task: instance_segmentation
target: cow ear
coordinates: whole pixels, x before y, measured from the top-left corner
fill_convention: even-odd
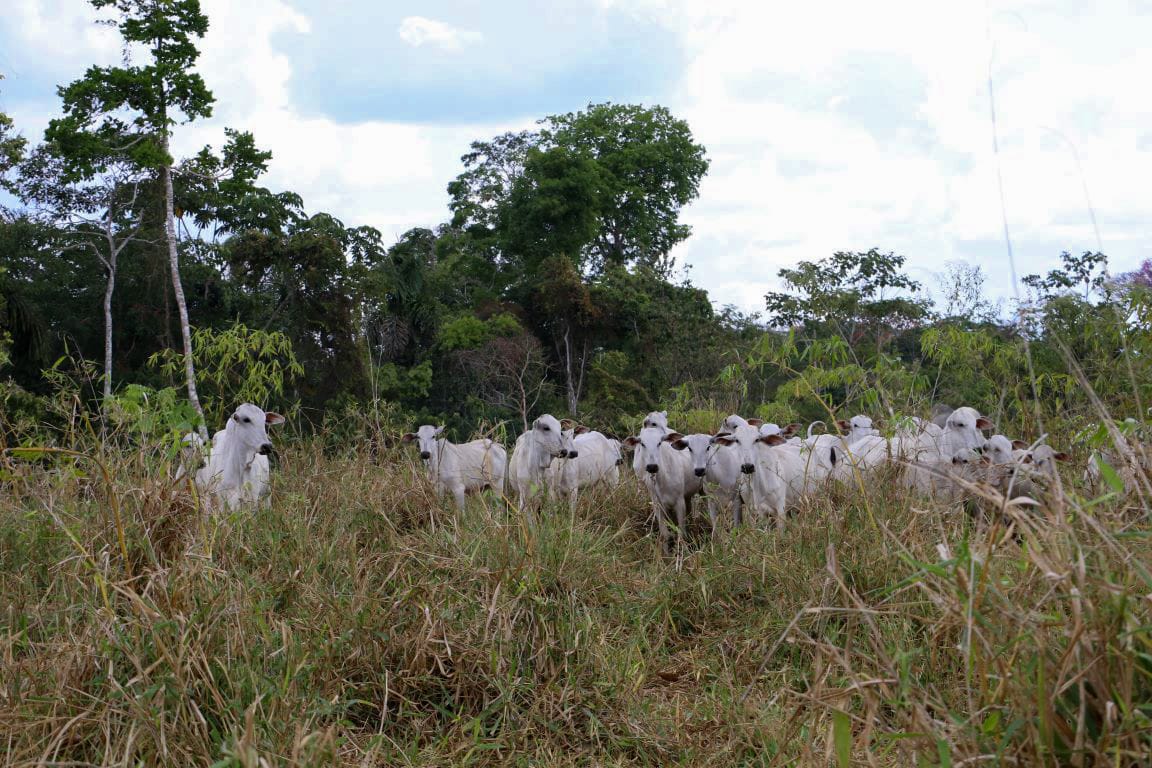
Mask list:
[[[671,441],[670,443],[673,448],[677,450],[683,450],[687,448],[688,444],[686,440],[681,438]]]
[[[1027,448],[1029,444],[1022,440],[1017,439],[1012,441],[1012,448],[1015,450],[1023,450]]]
[[[994,429],[994,423],[986,417],[981,416],[976,421],[975,425],[978,430],[989,430]]]
[[[837,420],[836,423],[839,428],[843,431],[851,431],[851,422],[844,420]]]
[[[789,437],[793,435],[802,428],[802,424],[798,423],[789,424],[781,430],[781,434]]]
[[[1071,457],[1069,453],[1063,452],[1054,452],[1054,458],[1060,461],[1068,461]]]
[[[439,437],[444,430],[446,426],[442,425],[436,428],[434,432],[435,436]]]
[[[764,423],[763,420],[756,418],[751,418],[746,420],[748,424],[753,426],[760,427]]]
[[[560,423],[562,430],[566,430],[575,428],[576,424],[574,420],[568,418],[560,419]]]
[[[684,436],[677,432],[671,432],[662,439],[666,442],[670,442],[682,439]]]
[[[418,436],[414,433],[405,433],[401,438],[401,442],[409,442],[417,440]]]
[[[770,446],[775,446],[783,444],[787,442],[783,436],[779,434],[775,434],[758,437],[758,441],[766,444]]]
[[[734,442],[727,433],[720,433],[712,437],[711,442],[717,444],[724,446],[731,446]]]
[[[630,448],[634,448],[641,443],[640,438],[633,436],[629,436],[622,441],[622,445],[626,446]]]
[[[574,431],[574,435],[578,435],[585,434],[591,431],[589,427],[582,425],[575,427]]]
[[[276,425],[284,423],[286,420],[284,416],[274,412],[266,412],[265,417],[265,421],[266,425]]]

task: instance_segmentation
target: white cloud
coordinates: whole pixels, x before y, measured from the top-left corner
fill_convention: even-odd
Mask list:
[[[969,4],[902,2],[879,4],[753,4],[739,0],[601,0],[601,4],[670,29],[684,61],[671,93],[658,98],[689,123],[713,162],[698,199],[684,214],[695,233],[676,253],[716,301],[760,310],[764,291],[777,288],[776,270],[845,249],[879,247],[907,254],[912,275],[929,285],[946,260],[965,259],[990,271],[989,287],[1009,296],[992,138],[987,85],[990,61],[996,88],[1001,167],[1019,274],[1047,271],[1061,250],[1096,249],[1080,166],[1115,270],[1130,269],[1152,253],[1152,201],[1145,188],[1152,169],[1152,102],[1144,97],[1144,73],[1152,69],[1152,16],[1136,14],[1118,0],[1083,7],[1073,2],[996,3],[990,12]],[[181,152],[221,141],[224,125],[249,130],[275,154],[267,185],[301,192],[310,211],[327,210],[351,224],[371,224],[390,236],[447,219],[445,186],[456,174],[469,142],[522,126],[515,118],[488,124],[427,125],[377,121],[348,124],[302,110],[292,99],[292,36],[310,32],[304,4],[288,0],[204,0],[211,22],[199,69],[218,98],[214,119],[176,129]],[[68,0],[16,0],[13,33],[65,83],[90,63],[115,61],[120,49],[106,29],[91,26],[92,9]],[[410,15],[397,30],[408,45],[460,51],[481,36],[431,19]],[[50,92],[42,101],[5,105],[26,135],[34,136],[58,104]]]
[[[428,45],[448,51],[458,51],[468,44],[480,41],[483,37],[479,32],[455,27],[440,21],[420,16],[410,16],[404,18],[399,25],[398,34],[401,40],[413,47]]]

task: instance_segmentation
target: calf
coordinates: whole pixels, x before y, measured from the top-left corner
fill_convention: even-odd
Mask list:
[[[464,509],[466,494],[490,488],[503,492],[507,463],[507,454],[503,446],[489,439],[480,439],[461,444],[455,444],[442,437],[444,426],[423,425],[414,433],[406,433],[401,439],[405,442],[417,442],[421,459],[425,462],[429,476],[437,495],[452,494],[460,511]]]
[[[678,536],[683,537],[694,491],[688,477],[694,475],[688,455],[673,448],[670,443],[683,437],[676,432],[666,433],[660,427],[644,427],[638,436],[630,436],[623,441],[625,445],[635,449],[634,467],[639,466],[643,471],[642,481],[649,492],[656,516],[662,548],[666,554],[671,554],[671,540],[666,519],[669,514],[675,515]]]
[[[518,499],[518,509],[529,523],[528,502],[546,487],[546,473],[553,459],[572,456],[571,435],[566,435],[560,421],[550,414],[544,414],[536,419],[528,430],[519,436],[514,446],[508,469],[508,475]]]
[[[270,468],[267,456],[273,448],[266,431],[266,426],[280,424],[285,421],[284,417],[274,412],[266,412],[253,404],[245,403],[239,406],[229,419],[225,427],[214,435],[206,464],[195,472],[196,489],[203,495],[207,509],[213,510],[222,504],[226,510],[233,511],[241,507],[256,507],[267,502],[269,488]]]

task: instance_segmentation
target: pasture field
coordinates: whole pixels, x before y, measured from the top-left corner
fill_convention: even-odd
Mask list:
[[[0,496],[0,753],[6,766],[298,766],[503,765],[526,766],[788,765],[817,766],[1144,765],[1152,752],[1152,526],[1133,500],[1084,501],[1077,488],[1082,459],[1067,468],[1067,497],[1040,513],[1009,512],[1011,528],[906,494],[891,472],[856,488],[838,487],[808,502],[783,531],[745,527],[711,540],[700,502],[685,547],[672,559],[661,556],[645,501],[630,474],[617,490],[584,495],[573,515],[564,503],[550,504],[532,529],[492,496],[471,498],[464,514],[432,494],[408,451],[326,452],[315,442],[283,440],[270,509],[208,519],[199,513],[186,487],[164,480],[166,468],[149,452],[106,444],[85,456],[6,457]]]

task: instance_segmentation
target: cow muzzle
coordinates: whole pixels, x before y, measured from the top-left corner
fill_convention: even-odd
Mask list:
[[[258,451],[260,455],[268,455],[272,453],[273,447],[271,443],[265,443],[260,446],[259,451]]]
[[[741,472],[744,474],[752,474],[755,469],[755,465],[750,463],[746,463],[741,465]]]
[[[706,468],[695,468],[694,471],[695,476],[699,477],[703,477],[706,473]]]
[[[428,451],[422,451],[420,454],[420,458],[423,460],[427,460],[431,458],[431,453]]]
[[[567,453],[567,458],[572,459],[574,459],[578,457],[579,453],[575,450],[572,450]]]
[[[659,470],[659,466],[655,464],[648,464],[646,467],[646,471],[651,474],[656,474]]]

